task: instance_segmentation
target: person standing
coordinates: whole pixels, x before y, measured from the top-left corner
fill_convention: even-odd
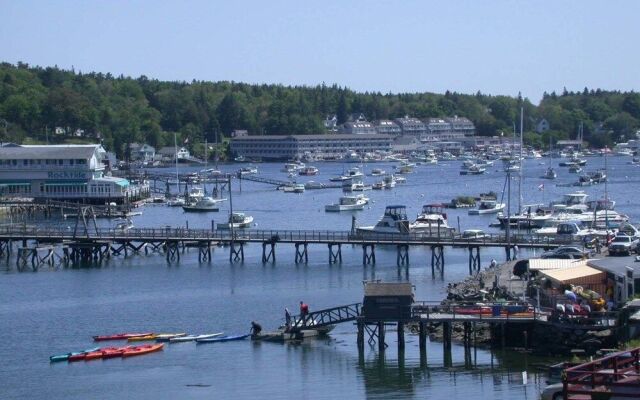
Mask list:
[[[306,320],[309,312],[309,308],[307,304],[302,301],[300,301],[300,313],[302,321],[302,326],[306,325]]]
[[[291,324],[291,315],[288,309],[288,308],[285,307],[285,332],[287,332],[290,330]]]

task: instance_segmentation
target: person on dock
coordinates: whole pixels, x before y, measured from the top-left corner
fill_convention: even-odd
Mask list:
[[[517,245],[516,244],[513,248],[513,260],[517,260],[518,259],[518,255],[519,249]]]
[[[258,323],[256,321],[252,321],[251,324],[251,335],[253,336],[259,336],[262,330],[262,326]]]
[[[489,268],[490,269],[492,269],[496,267],[497,265],[497,261],[493,258],[490,263]]]
[[[306,319],[308,315],[309,311],[309,308],[307,304],[302,301],[300,301],[300,313],[302,321],[302,325],[305,326],[306,324]]]
[[[285,332],[289,332],[289,331],[291,327],[291,315],[289,310],[285,306]]]

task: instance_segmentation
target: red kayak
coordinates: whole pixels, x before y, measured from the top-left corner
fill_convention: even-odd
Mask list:
[[[103,356],[103,349],[102,349],[95,351],[86,353],[84,360],[87,361],[88,361],[96,359],[101,359]]]
[[[111,347],[103,349],[102,354],[102,358],[105,359],[111,358],[122,357],[123,353],[127,350],[131,348],[131,346],[126,346],[122,347]]]
[[[124,351],[122,355],[124,357],[128,357],[142,355],[158,351],[163,349],[164,343],[157,343],[159,344],[136,346],[134,346]]]
[[[87,354],[88,353],[80,353],[78,354],[74,354],[69,356],[68,359],[69,362],[75,362],[84,360]]]
[[[146,332],[148,333],[123,333],[111,335],[95,336],[93,336],[94,341],[98,341],[119,340],[127,340],[127,339],[135,337],[152,335],[154,333],[150,332]]]

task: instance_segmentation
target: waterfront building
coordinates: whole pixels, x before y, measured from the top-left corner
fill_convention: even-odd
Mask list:
[[[378,151],[389,151],[391,147],[392,136],[382,134],[323,134],[319,135],[285,135],[251,136],[231,139],[231,150],[234,156],[242,156],[254,159],[271,160],[281,160],[300,159],[307,153],[321,158],[328,159],[340,158],[347,149],[363,154]]]
[[[427,132],[427,127],[425,123],[418,119],[406,116],[403,118],[398,118],[393,121],[400,127],[400,128],[403,135],[410,135],[414,136],[420,140]]]
[[[347,122],[340,126],[339,133],[344,134],[376,134],[377,132],[376,127],[371,123],[367,121],[355,121],[351,122]]]
[[[325,129],[330,132],[337,132],[337,126],[338,124],[337,115],[333,114],[334,115],[328,115],[323,122],[324,124]]]
[[[154,147],[147,144],[131,143],[129,147],[132,161],[140,161],[146,163],[153,162],[155,158],[156,151]]]
[[[160,158],[160,161],[169,162],[175,162],[177,155],[178,162],[184,162],[188,161],[191,157],[189,150],[184,147],[179,147],[176,153],[176,148],[172,146],[163,147],[157,152]]]
[[[52,199],[70,201],[81,201],[89,203],[102,204],[109,202],[121,203],[147,196],[149,191],[148,185],[131,185],[127,179],[113,177],[104,175],[106,152],[100,144],[90,145],[14,145],[0,147],[0,195],[7,197],[22,197],[40,200]]]
[[[445,118],[445,122],[447,122],[450,126],[451,132],[454,134],[461,134],[466,137],[473,136],[475,135],[475,125],[468,118],[455,116],[450,118]]]
[[[536,123],[536,129],[535,127],[536,132],[540,134],[549,130],[550,130],[550,126],[549,122],[545,119],[543,118]]]
[[[394,122],[390,120],[379,120],[374,124],[376,129],[377,133],[384,134],[392,135],[394,136],[401,135],[402,131],[399,125]]]

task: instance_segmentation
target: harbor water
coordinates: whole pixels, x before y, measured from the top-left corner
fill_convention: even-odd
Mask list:
[[[168,265],[163,254],[154,253],[114,257],[95,268],[43,268],[36,272],[17,272],[14,259],[2,260],[0,279],[0,398],[5,399],[113,399],[303,398],[308,399],[335,398],[410,399],[414,398],[537,399],[546,376],[536,367],[544,361],[525,353],[476,349],[470,365],[465,365],[463,347],[454,344],[450,355],[444,353],[442,343],[428,342],[426,367],[420,364],[417,336],[408,335],[405,354],[397,354],[395,332],[387,333],[388,350],[381,355],[375,346],[366,345],[363,355],[357,352],[355,325],[339,324],[328,338],[293,344],[266,343],[243,341],[197,345],[193,343],[167,344],[163,351],[142,357],[50,364],[48,356],[93,347],[92,335],[131,332],[247,333],[253,319],[269,331],[284,322],[284,306],[295,312],[301,299],[314,310],[363,301],[363,280],[409,281],[415,286],[416,300],[440,300],[446,296],[446,284],[464,279],[468,272],[468,253],[463,249],[445,249],[445,277],[431,275],[429,248],[410,248],[410,267],[396,267],[396,248],[376,248],[376,266],[362,266],[362,248],[343,245],[343,263],[329,266],[327,245],[309,245],[309,264],[294,264],[294,245],[277,244],[275,263],[261,263],[262,249],[258,243],[245,246],[245,263],[229,264],[229,248],[215,247],[212,263],[198,263],[197,251],[186,251],[179,262]],[[325,214],[324,205],[336,202],[342,193],[339,189],[308,190],[303,194],[284,193],[262,183],[232,181],[233,209],[254,216],[255,229],[349,231],[354,215],[358,225],[373,225],[389,204],[405,205],[412,220],[424,204],[446,202],[459,195],[476,196],[483,192],[496,191],[500,200],[505,180],[499,161],[482,176],[459,176],[460,162],[442,162],[438,165],[419,166],[396,189],[365,192],[372,199],[364,211]],[[522,187],[522,204],[548,202],[574,190],[584,190],[593,200],[604,197],[604,185],[575,188],[555,185],[577,181],[577,176],[557,166],[558,159],[525,160]],[[610,156],[608,193],[617,202],[616,211],[627,214],[636,223],[640,218],[640,205],[635,196],[640,192],[640,168],[627,164],[628,158]],[[206,229],[228,218],[228,200],[218,213],[189,214],[162,204],[147,204],[133,220],[135,227],[187,226]],[[495,215],[467,216],[467,209],[449,210],[449,224],[460,230],[475,228],[491,232]],[[298,182],[324,182],[355,164],[320,163],[318,176],[298,178]],[[281,164],[257,164],[261,176],[287,180]],[[481,249],[481,264],[487,266],[492,258],[504,260],[504,249]],[[590,157],[585,171],[593,171],[604,166],[604,158]],[[560,173],[555,182],[539,178],[550,165]],[[391,162],[364,165],[365,174],[375,167],[393,171]],[[512,184],[512,211],[516,211],[518,189],[515,178]],[[74,228],[75,220],[38,221]],[[238,169],[239,165],[222,165],[225,173]],[[114,221],[98,220],[101,226],[114,226]],[[365,177],[365,181],[372,184],[377,178]],[[186,166],[181,172],[197,171]]]

